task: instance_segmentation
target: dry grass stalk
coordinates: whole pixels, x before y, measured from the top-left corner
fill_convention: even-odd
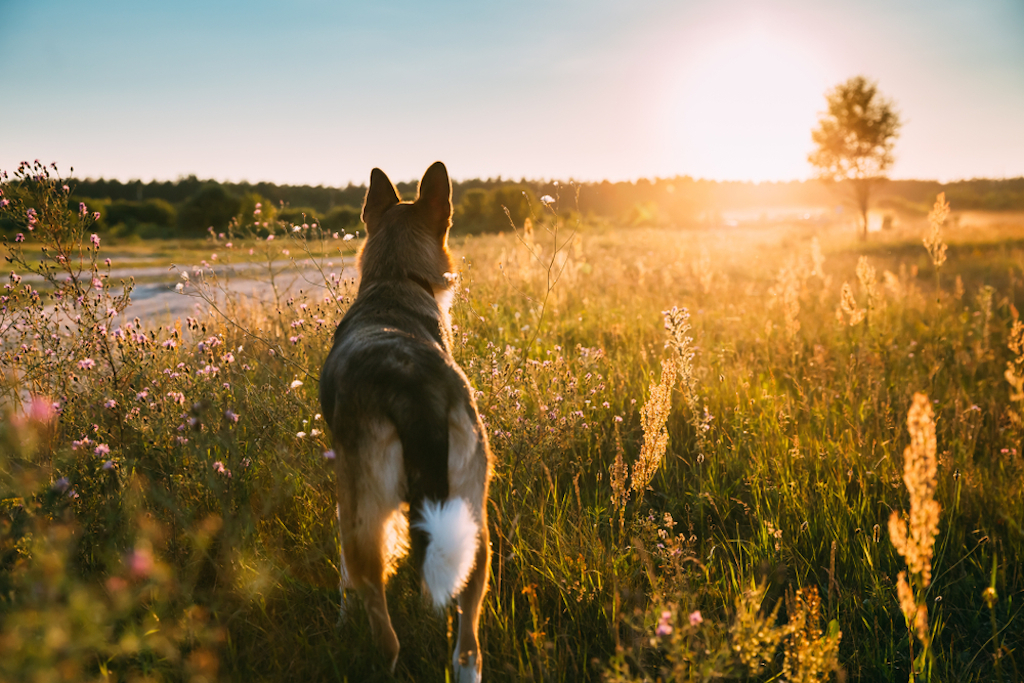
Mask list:
[[[658,468],[667,448],[668,436],[666,424],[671,408],[671,398],[676,379],[676,359],[672,357],[661,361],[662,369],[660,381],[651,383],[650,396],[641,411],[641,423],[644,434],[644,440],[639,457],[633,467],[631,486],[637,497],[638,505],[642,502],[644,495]]]
[[[779,272],[775,285],[768,292],[773,298],[773,302],[780,303],[782,310],[786,335],[789,340],[793,340],[800,329],[800,322],[796,319],[801,309],[799,300],[804,280],[809,275],[797,260],[791,259]]]
[[[923,604],[917,604],[912,589],[907,580],[907,573],[900,571],[897,578],[897,595],[900,606],[908,625],[913,625],[916,636],[921,643],[927,646],[929,639],[928,617],[927,606]]]
[[[912,440],[904,452],[904,482],[910,495],[910,508],[909,524],[895,512],[890,516],[889,523],[890,538],[897,551],[904,557],[912,574],[920,575],[924,588],[931,584],[931,563],[941,507],[934,497],[937,483],[937,470],[935,425],[931,404],[926,394],[915,393],[906,424]]]
[[[866,310],[859,308],[851,287],[848,283],[844,283],[841,290],[841,296],[840,305],[836,312],[837,321],[841,324],[846,323],[850,326],[855,326],[865,319]]]
[[[918,588],[922,590],[930,585],[932,576],[932,560],[941,507],[934,497],[937,484],[937,470],[935,424],[931,403],[925,394],[916,392],[906,420],[911,442],[904,451],[904,482],[910,495],[911,508],[908,524],[896,511],[891,515],[888,523],[890,539],[897,551],[905,558],[910,574],[920,582]],[[900,572],[897,578],[897,592],[900,605],[908,626],[912,627],[918,639],[927,650],[930,645],[927,609],[920,594],[916,600],[906,572]]]
[[[812,586],[798,590],[794,598],[788,601],[788,610],[790,617],[785,648],[785,659],[783,665],[783,678],[790,683],[810,683],[826,679],[830,673],[838,669],[838,649],[842,634],[839,632],[833,637],[824,634],[819,626],[821,601],[816,587]]]
[[[624,523],[625,508],[628,502],[630,491],[628,484],[629,468],[624,458],[624,450],[619,429],[616,424],[615,428],[616,446],[616,457],[610,468],[610,483],[612,491],[611,502],[613,510],[617,510],[619,514],[619,526],[621,535]]]
[[[877,284],[876,274],[876,270],[869,262],[866,256],[861,256],[858,261],[856,272],[859,282],[867,297],[867,307],[868,315],[879,308],[882,301]]]
[[[762,661],[771,661],[785,633],[784,629],[776,627],[776,618],[782,601],[777,602],[774,609],[768,614],[763,614],[760,609],[765,591],[762,585],[757,589],[743,594],[736,599],[736,619],[730,631],[730,640],[733,653],[750,672],[760,672]]]
[[[929,225],[929,232],[923,240],[925,246],[934,266],[939,269],[946,261],[947,246],[944,242],[940,231],[950,212],[949,204],[945,200],[945,192],[939,194],[931,211],[928,215]]]
[[[1022,367],[1024,363],[1024,324],[1018,319],[1014,319],[1007,342],[1008,347],[1014,354],[1014,360],[1008,361],[1004,377],[1011,386],[1010,400],[1017,403],[1024,402],[1024,371]],[[1018,412],[1012,409],[1008,409],[1008,415],[1015,425],[1021,426],[1022,418]]]

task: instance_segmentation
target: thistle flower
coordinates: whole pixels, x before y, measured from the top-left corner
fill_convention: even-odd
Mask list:
[[[97,234],[93,233],[92,232],[90,239],[91,242],[94,247],[98,248],[100,245],[100,238]]]

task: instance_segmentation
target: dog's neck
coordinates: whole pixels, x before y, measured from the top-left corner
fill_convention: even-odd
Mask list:
[[[446,317],[449,312],[453,297],[453,293],[451,288],[447,283],[443,286],[434,285],[424,278],[413,274],[407,274],[408,279],[415,283],[425,290],[428,294],[436,300],[442,312]]]

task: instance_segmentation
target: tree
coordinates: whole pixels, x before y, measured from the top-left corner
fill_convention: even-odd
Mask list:
[[[861,76],[856,76],[838,85],[826,94],[827,110],[820,116],[817,128],[812,131],[812,139],[817,147],[808,157],[809,162],[817,169],[819,178],[832,181],[849,181],[861,216],[862,240],[867,238],[869,196],[873,185],[883,178],[893,162],[892,151],[902,123],[892,102],[879,95],[876,84]]]

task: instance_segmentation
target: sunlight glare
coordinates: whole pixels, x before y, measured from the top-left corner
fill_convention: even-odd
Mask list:
[[[689,57],[666,94],[662,129],[665,133],[665,152],[672,155],[680,173],[709,178],[762,181],[808,177],[810,172],[806,157],[811,145],[810,132],[824,103],[824,93],[829,83],[829,76],[822,62],[792,43],[763,29],[754,29],[711,42]]]

